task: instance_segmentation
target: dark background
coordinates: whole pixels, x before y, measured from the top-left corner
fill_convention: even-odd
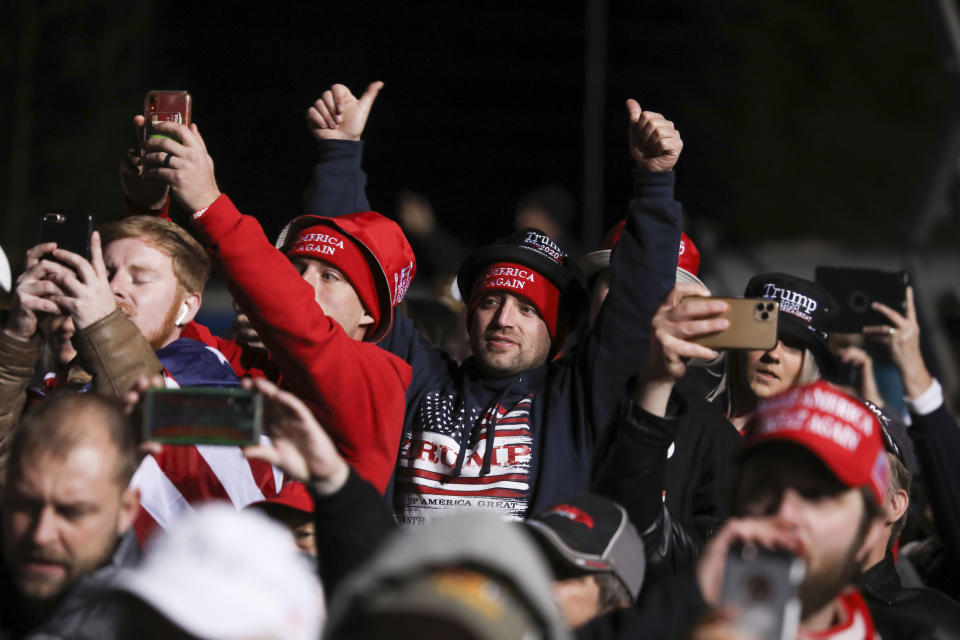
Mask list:
[[[118,217],[121,207],[116,166],[121,149],[133,142],[132,119],[148,89],[189,89],[194,96],[194,114],[216,163],[218,182],[243,211],[258,216],[273,237],[285,221],[301,212],[301,193],[314,158],[314,144],[304,125],[304,109],[333,82],[344,82],[358,95],[371,80],[386,81],[364,135],[372,206],[391,215],[397,189],[408,187],[431,197],[443,222],[474,245],[505,233],[516,201],[533,186],[561,181],[582,201],[587,5],[575,2],[318,2],[222,3],[47,1],[5,3],[0,44],[0,243],[16,267],[24,249],[37,240],[40,213],[58,207],[87,207],[99,220]],[[603,193],[602,230],[622,215],[630,190],[623,101],[629,96],[675,121],[686,143],[678,171],[678,194],[688,208],[690,229],[724,244],[825,236],[849,245],[903,249],[922,214],[938,213],[934,236],[916,242],[955,246],[958,235],[952,191],[925,202],[938,169],[955,167],[950,126],[957,110],[955,71],[948,65],[942,24],[932,2],[871,2],[773,3],[762,0],[609,2],[603,48],[606,53],[603,132]]]

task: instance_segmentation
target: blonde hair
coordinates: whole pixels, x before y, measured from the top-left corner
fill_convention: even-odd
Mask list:
[[[111,242],[127,238],[138,239],[167,254],[172,258],[174,274],[182,290],[187,293],[202,293],[210,272],[210,260],[203,246],[184,229],[178,225],[168,220],[152,216],[136,215],[105,224],[100,228],[101,242],[104,247]]]
[[[723,374],[716,388],[708,394],[706,399],[712,402],[723,396],[726,391],[725,400],[724,415],[730,416],[738,400],[737,394],[744,392],[742,381],[741,359],[744,352],[740,350],[732,350],[726,353]],[[812,351],[804,347],[801,368],[791,387],[801,386],[815,382],[821,378],[821,372]]]

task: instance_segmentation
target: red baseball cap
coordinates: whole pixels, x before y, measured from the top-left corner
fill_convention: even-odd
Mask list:
[[[306,215],[293,219],[281,232],[276,243],[277,248],[289,255],[303,255],[328,262],[343,271],[375,322],[365,336],[365,341],[376,343],[384,337],[392,326],[393,308],[402,301],[416,273],[416,261],[412,248],[398,225],[377,212],[360,212],[334,218]]]
[[[274,496],[250,504],[248,507],[261,507],[269,505],[281,505],[299,511],[309,513],[313,513],[314,507],[314,502],[305,484],[297,481],[289,481],[282,486],[279,493]]]
[[[580,266],[586,278],[590,278],[601,271],[609,268],[612,251],[622,236],[626,221],[622,220],[609,230],[603,239],[600,250],[586,254],[580,261]],[[678,252],[678,259],[676,283],[694,282],[703,285],[702,281],[698,278],[700,259],[700,252],[689,237],[682,231]]]
[[[880,423],[875,415],[861,402],[823,380],[811,384],[791,389],[772,397],[760,401],[742,445],[741,455],[746,454],[758,446],[770,442],[792,442],[805,448],[813,454],[847,487],[867,486],[872,492],[878,504],[882,504],[887,490],[890,473],[886,458]]]

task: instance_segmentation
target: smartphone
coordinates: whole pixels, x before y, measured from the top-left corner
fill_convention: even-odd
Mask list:
[[[261,393],[236,387],[221,388],[215,387],[188,387],[179,389],[152,388],[146,391],[143,398],[141,419],[143,440],[170,444],[200,444],[245,446],[259,443],[262,427],[263,402]]]
[[[787,552],[764,549],[753,545],[734,545],[728,553],[724,572],[721,599],[722,604],[733,608],[737,613],[733,625],[747,636],[761,640],[783,640],[796,638],[801,611],[798,589],[805,575],[805,564],[802,558]]]
[[[90,239],[93,229],[93,217],[88,211],[68,210],[66,211],[50,212],[43,215],[41,222],[41,243],[56,242],[58,248],[72,252],[82,256],[87,260],[91,260],[90,245]]]
[[[691,341],[713,349],[770,349],[776,346],[779,309],[779,302],[757,298],[724,298],[716,297],[709,299],[722,300],[728,304],[728,310],[719,316],[729,320],[729,327],[722,331],[692,339]],[[708,299],[700,296],[692,296],[683,299]]]
[[[891,272],[873,269],[821,266],[815,268],[815,281],[826,289],[835,299],[839,307],[839,312],[833,323],[831,330],[840,333],[861,333],[864,326],[889,324],[888,318],[870,308],[871,303],[875,301],[883,303],[902,314],[906,314],[906,289],[909,284],[909,277],[906,271]]]
[[[146,94],[144,102],[144,115],[146,123],[144,131],[145,139],[151,137],[170,137],[153,132],[153,125],[159,122],[174,122],[185,125],[189,125],[191,121],[192,99],[189,92],[182,90],[152,90]]]

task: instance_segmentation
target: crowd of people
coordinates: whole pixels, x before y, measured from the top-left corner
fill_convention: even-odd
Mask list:
[[[362,163],[362,136],[382,82],[357,97],[344,85],[331,86],[307,111],[307,124],[320,152],[298,214],[271,243],[254,215],[244,215],[222,190],[198,126],[160,121],[120,163],[125,215],[91,233],[89,259],[48,242],[30,248],[3,310],[0,337],[0,638],[738,638],[960,638],[960,475],[960,429],[922,355],[912,289],[902,310],[874,302],[885,323],[866,327],[853,341],[889,358],[903,378],[905,413],[877,392],[864,348],[837,348],[831,328],[838,304],[820,284],[786,273],[759,273],[746,283],[743,296],[780,303],[775,345],[765,349],[714,349],[699,340],[730,328],[728,306],[698,279],[699,252],[682,227],[673,174],[684,144],[672,121],[628,99],[626,129],[634,182],[626,213],[595,251],[568,253],[571,204],[554,186],[536,191],[521,204],[515,230],[479,249],[449,235],[422,196],[403,193],[397,222],[370,209]],[[263,434],[249,445],[159,443],[142,436],[143,399],[157,389],[246,388],[263,398]],[[195,321],[211,269],[225,281],[239,313],[233,330],[222,337]],[[839,362],[856,362],[862,374],[854,385],[839,385]],[[410,296],[420,260],[432,282]]]

